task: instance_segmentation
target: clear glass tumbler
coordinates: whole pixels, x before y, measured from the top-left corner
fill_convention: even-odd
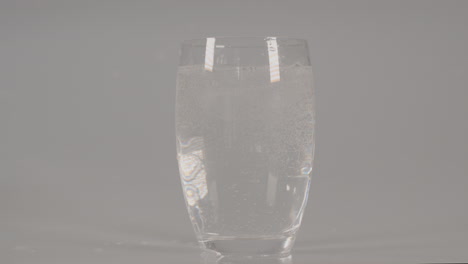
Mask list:
[[[289,255],[306,205],[314,155],[314,97],[311,68],[306,40],[276,37],[217,37],[186,41],[182,43],[180,64],[177,76],[176,117],[177,159],[187,208],[198,240],[204,249],[213,250],[223,255]]]

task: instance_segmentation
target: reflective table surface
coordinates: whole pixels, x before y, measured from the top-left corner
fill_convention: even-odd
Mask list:
[[[300,239],[295,246],[292,256],[284,258],[252,258],[247,256],[229,257],[222,257],[206,252],[201,251],[191,236],[178,236],[164,235],[164,231],[156,232],[149,230],[142,232],[122,230],[111,233],[101,229],[85,228],[77,226],[56,224],[51,225],[37,223],[30,225],[22,225],[20,229],[9,229],[16,231],[14,237],[3,236],[1,240],[0,257],[1,263],[10,264],[49,264],[53,263],[120,264],[136,263],[141,264],[169,263],[180,264],[205,264],[226,263],[267,264],[340,263],[436,263],[462,263],[466,261],[466,244],[462,244],[464,237],[459,237],[459,244],[452,243],[444,245],[442,233],[439,242],[431,241],[430,236],[421,235],[415,236],[408,235],[395,237],[394,241],[371,236],[365,237],[346,237],[335,234],[327,239],[312,239],[308,240]],[[450,233],[453,242],[454,235]]]

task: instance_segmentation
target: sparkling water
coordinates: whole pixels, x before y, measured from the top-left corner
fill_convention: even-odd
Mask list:
[[[221,252],[225,249],[231,251],[261,253],[275,247],[287,247],[286,243],[293,243],[294,235],[300,224],[307,197],[314,153],[314,99],[312,85],[312,72],[310,66],[294,65],[280,68],[279,81],[270,82],[269,67],[249,67],[221,66],[209,71],[200,66],[183,66],[179,68],[177,79],[177,104],[176,115],[177,145],[179,168],[185,198],[191,219],[197,236],[204,246]],[[265,249],[256,247],[255,240],[270,240]]]

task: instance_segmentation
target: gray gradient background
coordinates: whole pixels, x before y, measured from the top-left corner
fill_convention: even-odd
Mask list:
[[[0,264],[71,263],[185,263],[198,263],[194,238],[183,200],[176,163],[174,124],[175,79],[180,40],[208,36],[294,36],[308,39],[316,81],[317,107],[317,152],[308,205],[295,249],[297,263],[467,262],[468,254],[468,1],[264,1],[166,1],[3,1],[0,7]]]

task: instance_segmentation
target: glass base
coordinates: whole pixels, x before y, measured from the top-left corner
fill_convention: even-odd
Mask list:
[[[296,236],[278,236],[280,237],[256,238],[218,238],[200,241],[201,247],[206,250],[213,251],[223,256],[252,256],[257,257],[261,256],[276,257],[284,257],[289,256]]]

